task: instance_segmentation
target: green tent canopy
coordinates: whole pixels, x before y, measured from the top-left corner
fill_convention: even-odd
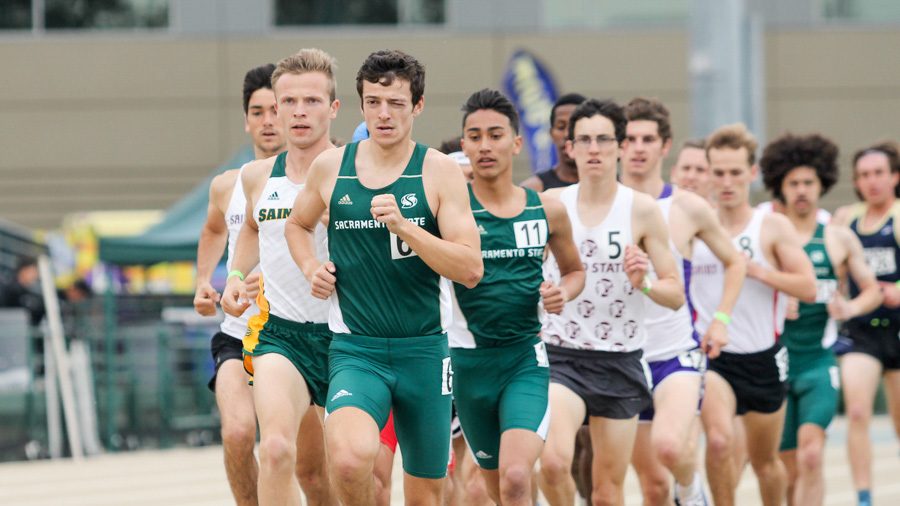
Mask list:
[[[139,235],[126,237],[99,238],[99,257],[102,262],[120,265],[149,265],[162,262],[195,260],[199,236],[207,215],[209,185],[214,176],[226,170],[239,167],[255,158],[253,151],[249,146],[242,149],[223,165],[168,210],[162,220]]]

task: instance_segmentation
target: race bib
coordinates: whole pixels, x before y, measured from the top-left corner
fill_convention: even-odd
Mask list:
[[[443,359],[442,366],[442,395],[452,395],[452,380],[453,374],[451,360],[450,356]]]
[[[535,353],[538,367],[549,367],[549,362],[545,344],[541,342],[534,345]]]
[[[406,243],[394,233],[390,233],[391,259],[396,260],[418,256],[416,252],[412,250],[410,246]]]
[[[548,233],[547,221],[543,219],[531,220],[515,222],[513,224],[517,248],[531,248],[544,246],[546,244]]]
[[[837,280],[827,279],[829,280],[820,280],[816,279],[816,296],[815,303],[828,303],[831,299],[833,295],[837,290],[838,285]]]
[[[886,247],[878,247],[874,248],[864,248],[864,255],[869,268],[873,271],[876,276],[880,276],[892,274],[896,272],[896,266],[894,248]]]

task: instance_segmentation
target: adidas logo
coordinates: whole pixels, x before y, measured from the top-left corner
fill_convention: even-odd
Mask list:
[[[493,456],[489,454],[488,454],[482,450],[480,450],[475,453],[475,456],[481,459],[488,459],[493,458]]]
[[[350,194],[345,194],[338,202],[339,205],[352,205],[353,203],[349,195]]]
[[[487,235],[488,233],[484,227],[483,225],[479,224],[478,226],[478,230],[481,235]]]
[[[279,192],[275,191],[268,196],[267,200],[271,201],[274,200],[278,200],[279,198],[278,193]]]
[[[335,393],[334,395],[331,399],[332,402],[342,397],[346,396],[350,396],[354,395],[346,390],[342,389]]]

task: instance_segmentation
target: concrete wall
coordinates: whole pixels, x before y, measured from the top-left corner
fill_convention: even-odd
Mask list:
[[[54,228],[65,213],[82,210],[164,208],[176,200],[245,142],[240,105],[241,79],[248,68],[283,57],[301,47],[316,46],[328,50],[339,60],[338,95],[343,105],[332,134],[347,139],[361,118],[353,80],[359,64],[374,48],[401,48],[417,56],[427,67],[426,108],[416,125],[416,139],[433,145],[459,132],[459,106],[470,92],[485,86],[498,87],[507,59],[516,48],[525,47],[539,55],[554,72],[562,90],[625,101],[636,95],[657,96],[670,106],[677,143],[688,136],[689,86],[686,33],[679,31],[621,31],[539,34],[448,33],[441,30],[336,32],[314,29],[278,31],[262,37],[232,38],[110,35],[67,35],[0,39],[0,216],[27,226]],[[894,52],[900,45],[900,30],[833,30],[769,32],[767,42],[768,139],[788,129],[797,132],[821,130],[841,143],[844,161],[855,148],[879,138],[900,138],[900,71]],[[851,199],[846,176],[829,203]],[[527,159],[516,163],[517,180],[527,176]]]

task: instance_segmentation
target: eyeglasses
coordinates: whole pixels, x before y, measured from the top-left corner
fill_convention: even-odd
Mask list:
[[[599,147],[608,147],[614,143],[618,143],[615,137],[607,135],[600,135],[593,137],[586,135],[578,135],[573,140],[573,144],[585,148],[589,148],[595,141]]]

